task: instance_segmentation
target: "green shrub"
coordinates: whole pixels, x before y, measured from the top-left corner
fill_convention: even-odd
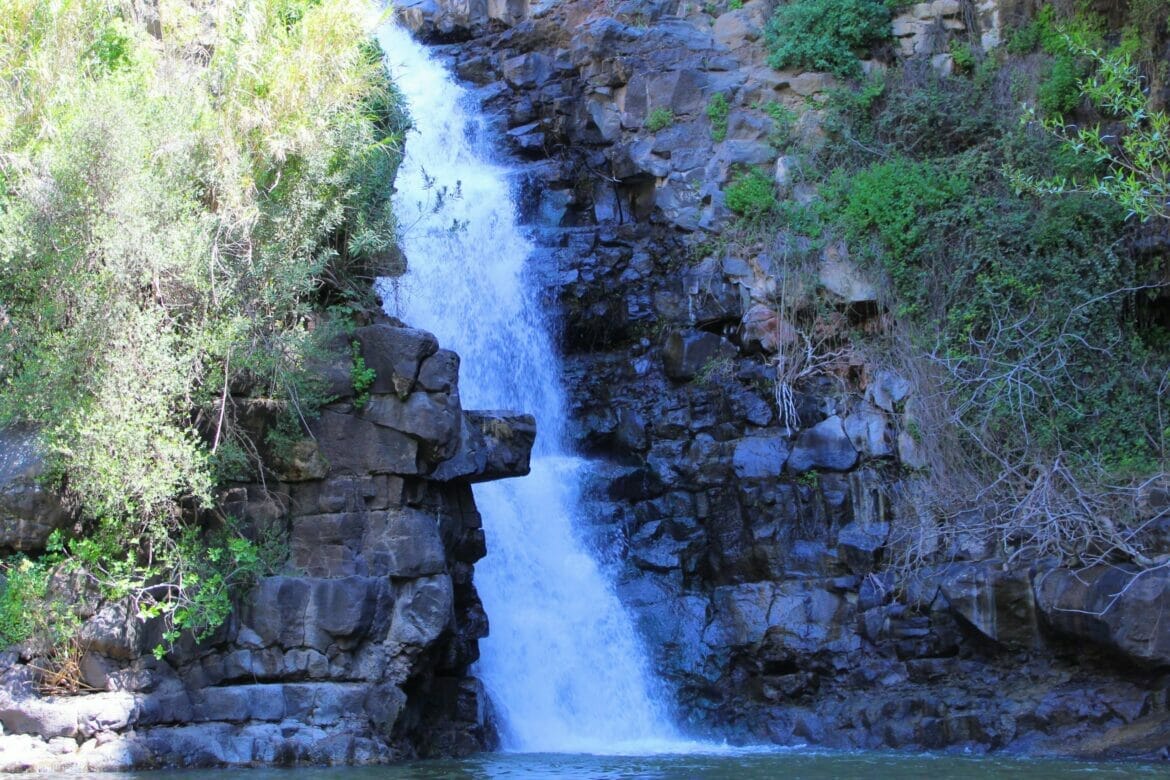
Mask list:
[[[11,558],[0,567],[0,648],[25,641],[32,635],[36,627],[35,618],[43,609],[42,602],[45,598],[49,571],[22,554]]]
[[[1048,116],[1058,117],[1069,113],[1075,109],[1081,100],[1080,82],[1082,75],[1082,69],[1074,57],[1062,54],[1056,57],[1048,74],[1039,87],[1037,95],[1037,103],[1042,112]]]
[[[724,190],[726,206],[734,212],[742,216],[750,218],[760,217],[772,211],[777,205],[773,181],[767,173],[758,169],[752,169],[738,174]]]
[[[778,7],[765,29],[765,41],[769,51],[769,64],[776,68],[795,67],[829,72],[842,77],[854,77],[860,73],[858,53],[892,37],[890,8],[879,0],[794,0]]]
[[[1082,170],[1043,171],[1031,172],[1009,165],[1009,173],[1016,188],[1041,195],[1076,193],[1088,193],[1108,198],[1144,220],[1154,217],[1170,220],[1170,170],[1166,162],[1170,157],[1170,114],[1152,107],[1138,67],[1133,63],[1131,51],[1124,45],[1104,53],[1069,35],[1065,41],[1075,55],[1083,57],[1093,65],[1092,75],[1079,83],[1078,100],[1083,96],[1101,113],[1118,119],[1123,130],[1104,133],[1099,126],[1070,127],[1057,114],[1042,118],[1041,125],[1058,140],[1061,152],[1080,162]],[[1036,118],[1028,113],[1024,121]]]
[[[711,136],[714,141],[719,142],[723,141],[727,136],[730,107],[726,94],[721,93],[715,93],[710,98],[706,108],[706,114],[711,124]]]
[[[255,540],[244,537],[231,519],[216,531],[205,531],[189,526],[182,529],[165,544],[150,538],[150,529],[143,529],[142,541],[151,546],[152,555],[145,560],[128,559],[122,554],[126,531],[125,523],[107,521],[100,524],[84,537],[69,541],[66,566],[95,578],[101,587],[101,596],[112,600],[129,599],[138,607],[138,619],[158,619],[162,621],[162,643],[152,650],[160,659],[186,630],[198,641],[209,637],[231,614],[233,595],[247,589],[261,576],[273,573],[287,558],[287,547],[284,540],[270,533]]]
[[[1075,14],[1058,19],[1054,5],[1046,4],[1039,9],[1036,15],[1030,22],[1013,32],[1006,45],[1009,54],[1023,55],[1038,51],[1057,57],[1071,52],[1066,37],[1070,35],[1095,47],[1103,41],[1105,25],[1104,19],[1096,14],[1085,11],[1082,5]]]
[[[658,107],[651,111],[644,124],[645,128],[651,132],[656,132],[672,125],[675,118],[673,112],[670,108],[662,107]]]
[[[1159,385],[1170,365],[1170,350],[1162,331],[1145,322],[1142,286],[1157,273],[1126,237],[1125,210],[1153,219],[1169,213],[1165,167],[1170,120],[1147,102],[1128,42],[1109,52],[1082,44],[1100,34],[1096,20],[1079,17],[1066,38],[1048,10],[1013,46],[1024,53],[1043,52],[1025,62],[999,57],[1005,75],[1030,73],[1050,62],[1062,87],[1042,85],[1046,110],[1066,111],[1082,100],[1113,120],[1108,139],[1092,123],[1070,128],[1050,114],[1040,123],[1021,124],[1002,79],[980,64],[973,78],[940,78],[923,63],[909,61],[855,90],[836,90],[830,95],[826,147],[806,164],[808,178],[822,181],[823,205],[814,209],[822,224],[785,218],[789,232],[847,237],[851,253],[880,279],[898,339],[905,337],[931,390],[916,408],[929,446],[942,437],[954,440],[938,460],[979,488],[979,501],[999,538],[1010,539],[1017,557],[1051,555],[1072,562],[1104,558],[1150,564],[1138,541],[1143,518],[1134,511],[1131,486],[1164,470],[1165,396]],[[934,481],[943,503],[965,504],[972,494],[937,468],[922,478]],[[1079,88],[1071,70],[1086,68]]]
[[[211,15],[195,0],[170,0],[159,38],[104,0],[10,0],[0,16],[0,72],[14,77],[0,79],[0,423],[23,422],[40,429],[61,484],[80,510],[88,531],[111,537],[102,550],[144,583],[147,569],[178,626],[200,624],[179,609],[218,615],[223,601],[199,602],[215,592],[211,575],[184,577],[198,541],[191,519],[211,502],[217,476],[240,469],[240,453],[258,450],[238,416],[232,396],[245,392],[283,413],[299,433],[324,396],[312,366],[331,333],[318,326],[320,307],[336,302],[374,307],[370,278],[394,271],[393,178],[407,121],[368,26],[377,15],[368,0],[221,0]]]
[[[31,558],[23,554],[17,554],[0,563],[0,648],[34,639],[40,639],[51,645],[59,645],[72,637],[79,623],[72,606],[50,595],[50,579],[63,561],[63,550],[60,532],[56,531],[50,536],[47,553],[38,558]]]
[[[926,271],[912,262],[914,253],[924,242],[931,225],[924,217],[938,210],[967,191],[969,183],[959,176],[944,172],[934,165],[903,159],[895,159],[874,164],[854,175],[845,192],[840,217],[849,239],[857,241],[874,232],[884,248],[883,259],[898,291],[906,302],[916,302],[925,294],[921,277]]]
[[[970,44],[956,40],[952,40],[949,45],[949,50],[951,54],[955,71],[959,73],[970,73],[974,70],[977,60],[974,52]]]

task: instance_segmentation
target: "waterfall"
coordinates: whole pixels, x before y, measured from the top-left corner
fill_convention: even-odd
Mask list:
[[[398,179],[395,205],[410,270],[402,280],[380,283],[388,310],[414,326],[432,331],[443,345],[462,355],[460,389],[465,409],[515,409],[536,414],[538,435],[529,477],[475,486],[476,501],[484,520],[488,554],[476,567],[476,583],[490,621],[490,636],[481,642],[481,658],[476,668],[501,716],[504,749],[527,752],[652,752],[678,749],[675,735],[657,701],[642,648],[630,620],[599,565],[575,535],[574,522],[582,513],[579,492],[585,462],[567,452],[564,432],[565,404],[557,356],[534,286],[527,282],[524,266],[533,249],[519,225],[506,167],[493,161],[483,121],[445,69],[401,28],[389,25],[379,35],[391,73],[407,101],[415,126]]]

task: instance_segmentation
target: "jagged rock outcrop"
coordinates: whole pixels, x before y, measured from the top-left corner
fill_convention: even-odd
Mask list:
[[[492,746],[494,738],[483,688],[468,672],[488,625],[473,583],[473,563],[485,554],[483,531],[470,489],[471,482],[526,474],[536,428],[531,416],[499,412],[464,412],[458,397],[458,356],[439,348],[432,335],[392,322],[377,322],[355,332],[365,363],[377,372],[368,400],[360,409],[347,382],[334,383],[339,397],[311,425],[313,436],[274,461],[274,481],[228,486],[219,507],[257,530],[288,540],[286,573],[264,578],[241,600],[234,615],[207,641],[185,639],[159,661],[150,652],[161,640],[157,626],[140,621],[124,603],[106,603],[79,628],[81,682],[98,692],[68,697],[41,697],[33,684],[33,672],[14,651],[0,663],[0,771],[55,768],[85,770],[161,765],[196,766],[231,764],[368,763],[413,756],[468,754]],[[348,377],[346,349],[332,373]]]
[[[1167,734],[1159,642],[1138,630],[1161,604],[1160,573],[1136,590],[1133,610],[1097,616],[1115,577],[1093,573],[1087,586],[1074,575],[1004,564],[1012,551],[984,533],[977,513],[954,520],[958,533],[943,539],[924,499],[920,470],[930,467],[930,435],[917,416],[914,385],[900,371],[846,351],[795,381],[783,369],[799,363],[812,341],[882,326],[878,285],[855,264],[842,241],[815,248],[785,233],[751,256],[707,240],[729,224],[725,188],[745,166],[768,171],[782,197],[803,204],[813,195],[764,108],[772,102],[794,112],[790,136],[813,153],[825,143],[817,100],[837,82],[826,74],[776,71],[766,66],[761,30],[774,4],[754,0],[737,9],[668,2],[468,4],[424,0],[403,5],[403,20],[472,84],[522,168],[523,209],[540,245],[533,266],[560,307],[573,432],[582,450],[596,457],[596,545],[623,560],[618,591],[637,619],[656,668],[675,690],[678,719],[723,737],[846,747],[1078,752],[1092,738],[1148,721]],[[905,7],[895,16],[893,57],[919,57],[944,74],[952,67],[946,36],[957,29],[991,47],[1002,37],[1002,3],[941,1]],[[803,331],[793,314],[792,268],[815,282],[822,332]],[[947,566],[920,564],[913,576],[886,566],[896,554],[952,561]],[[1135,670],[1114,661],[1117,651],[1144,660]]]

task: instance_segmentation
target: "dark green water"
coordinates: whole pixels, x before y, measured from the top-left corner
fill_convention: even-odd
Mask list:
[[[161,772],[101,775],[102,780],[447,780],[563,778],[605,780],[621,778],[735,780],[848,780],[854,778],[895,778],[908,780],[1041,779],[1068,778],[1100,779],[1170,777],[1169,764],[1091,763],[1034,759],[940,756],[907,756],[873,753],[834,753],[797,750],[781,752],[730,752],[702,755],[632,757],[544,754],[490,754],[463,760],[417,762],[391,766],[335,769],[249,770],[226,770],[191,772]]]

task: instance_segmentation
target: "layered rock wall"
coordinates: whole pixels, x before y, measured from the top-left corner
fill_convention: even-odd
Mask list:
[[[266,537],[287,540],[289,558],[282,574],[263,578],[240,602],[235,613],[210,639],[197,643],[186,637],[160,660],[151,652],[162,640],[157,625],[140,620],[126,602],[100,604],[78,631],[81,681],[91,692],[75,696],[41,696],[33,666],[42,662],[32,647],[7,652],[0,667],[0,770],[63,768],[89,770],[162,765],[195,766],[232,764],[369,763],[414,756],[461,755],[491,747],[494,737],[482,686],[468,674],[488,625],[473,583],[473,563],[485,554],[483,531],[470,488],[472,482],[526,474],[536,425],[530,416],[463,411],[458,394],[458,356],[439,348],[432,335],[388,321],[358,329],[354,337],[376,377],[365,405],[356,404],[349,381],[348,344],[339,344],[337,363],[322,368],[338,398],[311,423],[312,437],[268,460],[277,467],[269,482],[229,486],[219,507]]]

